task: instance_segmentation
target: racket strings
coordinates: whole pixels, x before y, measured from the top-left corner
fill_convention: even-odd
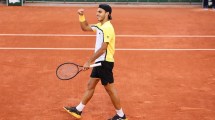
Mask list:
[[[63,64],[65,65],[61,65],[58,69],[57,72],[57,76],[61,79],[69,79],[75,77],[79,71],[79,67],[77,65],[71,64]]]

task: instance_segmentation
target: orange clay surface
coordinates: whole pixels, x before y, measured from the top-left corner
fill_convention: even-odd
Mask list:
[[[121,100],[122,107],[129,120],[215,120],[215,49],[215,12],[210,10],[207,11],[200,8],[157,8],[113,7],[113,23],[117,35],[135,35],[129,37],[116,36],[116,48],[122,48],[128,50],[117,50],[115,56],[115,66],[114,70],[115,82],[116,87]],[[74,120],[73,117],[63,110],[62,106],[73,106],[79,103],[86,88],[89,75],[91,70],[80,73],[75,79],[68,81],[62,81],[58,80],[55,74],[55,70],[58,65],[64,62],[74,62],[82,65],[93,54],[93,50],[56,50],[58,49],[47,50],[42,48],[94,48],[95,36],[53,36],[58,34],[81,35],[93,35],[96,33],[85,32],[81,31],[78,20],[77,11],[78,7],[35,7],[31,6],[13,7],[0,6],[0,94],[0,120]],[[116,114],[114,108],[110,100],[101,83],[98,83],[93,97],[84,110],[82,116],[82,120],[106,120]],[[97,23],[95,14],[97,9],[96,7],[84,7],[86,16],[89,23]],[[18,50],[12,48],[41,48],[36,50],[26,49]],[[34,34],[52,34],[48,36],[37,36]],[[136,50],[132,51],[127,49],[150,49],[148,50]],[[160,50],[158,49],[181,49],[179,50]],[[182,50],[184,49],[203,49],[201,50]],[[147,35],[141,37],[136,35]],[[146,37],[148,35],[153,35],[150,37]]]

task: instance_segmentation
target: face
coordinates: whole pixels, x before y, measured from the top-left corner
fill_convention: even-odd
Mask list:
[[[97,20],[100,22],[105,21],[103,20],[108,19],[108,15],[109,13],[104,10],[100,8],[97,9],[96,17],[97,15]]]

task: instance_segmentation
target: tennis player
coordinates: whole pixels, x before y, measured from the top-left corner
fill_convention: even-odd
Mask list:
[[[116,110],[116,115],[108,120],[128,120],[122,109],[120,102],[120,100],[115,87],[114,84],[114,79],[112,70],[114,66],[114,62],[115,42],[115,34],[114,29],[110,21],[112,19],[111,15],[112,11],[112,9],[109,5],[105,4],[100,4],[97,10],[97,11],[96,15],[99,22],[100,23],[98,23],[94,25],[89,25],[85,18],[84,13],[84,9],[80,9],[78,10],[80,25],[83,31],[92,31],[96,32],[95,52],[84,65],[83,70],[85,70],[89,69],[90,64],[97,63],[101,62],[102,66],[96,67],[94,67],[91,73],[87,88],[81,101],[80,104],[75,107],[64,107],[64,109],[77,119],[81,118],[81,114],[85,106],[93,96],[95,89],[96,85],[100,80],[102,84],[110,97],[111,100]]]
[[[203,0],[203,8],[207,10],[208,10],[208,0]]]
[[[215,0],[212,0],[212,9],[215,10]]]

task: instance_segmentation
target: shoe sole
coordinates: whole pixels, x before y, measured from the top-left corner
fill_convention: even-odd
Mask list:
[[[127,117],[126,119],[122,119],[124,120],[128,120]],[[111,120],[113,119],[109,119],[107,120]]]
[[[64,107],[63,108],[64,110],[74,117],[78,119],[82,118],[81,117],[81,116],[75,113],[71,112]]]

